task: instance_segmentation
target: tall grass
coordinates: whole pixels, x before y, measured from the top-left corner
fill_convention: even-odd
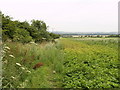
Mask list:
[[[43,87],[49,88],[60,87],[61,83],[61,74],[63,70],[62,65],[63,67],[63,62],[64,56],[60,48],[62,46],[58,44],[60,43],[55,44],[51,43],[43,44],[33,44],[35,43],[29,44],[24,44],[24,45],[20,43],[11,42],[7,43],[6,41],[5,45],[11,49],[9,50],[7,50],[4,57],[2,61],[3,61],[3,88],[18,88],[16,87],[25,88],[45,88]],[[44,65],[40,67],[35,70],[32,69],[35,64],[39,63],[40,62],[44,64]],[[11,57],[12,56],[14,57]]]

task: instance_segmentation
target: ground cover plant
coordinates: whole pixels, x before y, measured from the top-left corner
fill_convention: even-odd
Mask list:
[[[64,45],[65,57],[64,68],[64,72],[63,87],[68,88],[82,88],[86,89],[91,88],[120,88],[120,85],[118,71],[119,67],[118,62],[118,40],[116,39],[108,39],[104,38],[100,39],[84,38],[69,38],[65,39],[61,39],[63,40],[61,41]]]

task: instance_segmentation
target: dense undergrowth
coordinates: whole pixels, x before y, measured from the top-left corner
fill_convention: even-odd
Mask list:
[[[30,44],[24,44],[24,45],[21,43],[9,42],[11,43],[4,43],[3,50],[4,55],[3,56],[3,78],[2,82],[3,88],[45,88],[56,87],[60,87],[61,79],[61,74],[63,70],[62,71],[63,63],[63,54],[60,50],[59,48],[62,47],[58,44],[60,43],[54,45],[53,43],[49,43],[37,44],[34,43]],[[35,70],[33,70],[33,66],[39,62],[43,63],[43,66],[40,67]]]

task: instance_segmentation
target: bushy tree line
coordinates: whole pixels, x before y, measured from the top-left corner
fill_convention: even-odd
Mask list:
[[[32,19],[31,24],[26,21],[22,22],[17,20],[13,21],[11,17],[7,16],[4,15],[4,14],[0,14],[2,15],[2,37],[3,41],[10,40],[15,41],[13,42],[18,42],[27,43],[31,41],[39,42],[48,41],[55,41],[53,40],[60,37],[60,35],[48,32],[47,30],[48,26],[45,25],[47,24],[43,21],[39,20],[33,20]]]

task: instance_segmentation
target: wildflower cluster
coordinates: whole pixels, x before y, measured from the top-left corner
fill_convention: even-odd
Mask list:
[[[32,72],[30,70],[20,63],[21,62],[16,60],[19,59],[13,55],[14,53],[13,54],[13,49],[12,49],[5,44],[3,46],[2,52],[2,56],[3,70],[3,79],[2,77],[3,88],[14,88],[19,86],[21,82],[24,82],[26,76],[27,76]]]

